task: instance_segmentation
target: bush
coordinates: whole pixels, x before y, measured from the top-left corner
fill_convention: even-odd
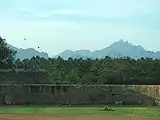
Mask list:
[[[115,111],[113,109],[106,106],[103,108],[104,109],[100,111]]]

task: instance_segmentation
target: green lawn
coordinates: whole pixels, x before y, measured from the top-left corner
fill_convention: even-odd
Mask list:
[[[129,116],[133,117],[135,115],[137,117],[157,118],[160,118],[160,108],[156,107],[111,107],[116,111],[99,111],[104,108],[102,107],[52,107],[42,107],[38,106],[26,107],[20,106],[22,107],[0,107],[0,114],[47,114],[64,115],[88,115],[105,116]]]

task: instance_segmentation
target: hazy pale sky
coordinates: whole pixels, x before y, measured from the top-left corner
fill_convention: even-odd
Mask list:
[[[54,55],[59,53],[67,49],[73,50],[84,49],[94,50],[97,49],[101,49],[120,39],[123,39],[137,45],[141,45],[145,48],[149,50],[160,50],[160,6],[160,0],[0,0],[0,36],[7,39],[7,42],[19,48],[34,48],[37,50],[39,45],[40,46],[39,50],[47,52],[50,55]],[[25,42],[24,38],[28,39]]]

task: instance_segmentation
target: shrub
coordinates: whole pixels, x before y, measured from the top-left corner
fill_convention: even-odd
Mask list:
[[[103,108],[104,109],[100,111],[115,111],[113,109],[106,106]]]

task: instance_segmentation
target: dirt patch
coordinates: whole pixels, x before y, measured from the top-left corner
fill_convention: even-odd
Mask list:
[[[159,118],[155,119],[157,118],[147,118],[149,119],[145,118],[127,118],[123,117],[125,118],[115,117],[110,117],[104,116],[106,117],[102,116],[104,117],[100,116],[84,116],[80,115],[82,116],[76,115],[23,115],[7,114],[0,114],[0,120],[159,120]]]

